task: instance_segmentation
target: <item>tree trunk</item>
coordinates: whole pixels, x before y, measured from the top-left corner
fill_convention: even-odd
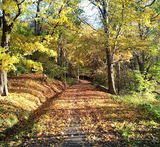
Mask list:
[[[58,46],[58,50],[57,53],[58,51],[57,64],[62,67],[63,65],[63,47],[62,49],[61,44],[59,48]]]
[[[116,94],[115,84],[114,79],[114,72],[113,68],[114,54],[110,52],[112,51],[108,50],[110,49],[106,49],[107,59],[108,74],[108,83],[109,93],[114,94]]]
[[[2,16],[3,24],[3,31],[2,35],[1,46],[6,49],[6,53],[8,54],[10,49],[10,40],[11,28],[12,26],[7,24],[6,17],[5,19],[6,15],[4,10],[3,13],[3,18]],[[0,98],[1,96],[1,95],[6,96],[8,95],[7,80],[7,71],[6,71],[3,69],[0,70]]]
[[[39,19],[40,17],[38,13],[40,12],[40,2],[43,0],[38,0],[37,3],[37,13],[35,18],[38,18],[38,22],[36,19],[35,22],[35,35],[40,36],[41,34],[40,20]]]
[[[118,62],[118,67],[116,68],[118,68],[117,72],[118,80],[118,85],[117,87],[118,91],[118,95],[120,93],[120,89],[121,81],[121,68],[120,70],[121,66],[120,68],[120,62]]]
[[[79,81],[80,80],[79,73],[80,67],[78,63],[78,74],[77,72],[78,76],[77,74],[77,80]]]
[[[70,76],[70,79],[73,75],[72,71],[73,73],[73,68],[71,63],[68,63],[68,70],[67,73],[69,78]]]
[[[8,54],[10,49],[10,38],[12,27],[13,27],[16,20],[20,15],[21,14],[21,10],[20,5],[26,0],[23,0],[20,4],[17,0],[16,2],[18,10],[16,16],[12,15],[12,13],[7,13],[4,8],[2,12],[2,14],[3,14],[1,18],[0,16],[0,19],[2,23],[0,25],[1,26],[3,22],[2,32],[1,47],[6,49],[6,54]],[[7,83],[7,70],[6,72],[3,68],[1,69],[0,70],[0,96],[1,98],[1,94],[5,96],[9,95],[8,94]],[[6,0],[2,0],[1,3],[4,4],[6,3]],[[9,21],[13,20],[12,21],[12,22]]]
[[[110,37],[109,17],[109,1],[105,1],[103,0],[103,9],[102,7],[103,13],[102,11],[103,20],[104,30],[106,34],[106,57],[107,61],[108,73],[108,83],[109,93],[113,94],[117,94],[116,93],[114,78],[114,72],[113,68],[114,60],[114,53],[110,50],[110,46],[108,40]]]
[[[58,47],[57,50],[57,54],[58,54],[57,59],[57,63],[61,68],[63,65],[63,56],[64,52],[63,54],[62,40],[62,36],[60,36],[59,41]]]
[[[66,82],[67,78],[66,80],[67,76],[66,69],[66,56],[64,51],[64,70],[65,68],[64,76],[65,88],[66,91],[67,87],[67,80]]]
[[[133,59],[132,57],[130,64],[131,62],[131,69],[133,70],[137,70],[137,61],[136,56],[138,56],[133,53]]]
[[[142,75],[144,73],[145,67],[145,54],[144,50],[141,54],[141,58],[140,60],[140,56],[136,55],[138,64],[139,66],[139,70],[141,73]]]
[[[7,72],[6,71],[2,69],[1,71],[0,69],[0,98],[2,94],[2,96],[7,96],[8,94],[7,81]]]
[[[2,35],[1,46],[6,49],[6,53],[8,53],[10,48],[10,38],[11,30],[11,26],[8,26],[8,25],[5,19],[5,16],[3,16],[3,31]]]

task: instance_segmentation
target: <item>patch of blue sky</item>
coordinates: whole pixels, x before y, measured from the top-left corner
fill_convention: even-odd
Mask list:
[[[92,26],[93,28],[97,29],[102,27],[102,26],[99,13],[97,8],[87,0],[82,0],[80,4],[80,8],[84,10],[83,14],[82,12],[82,17],[85,18],[86,22]]]

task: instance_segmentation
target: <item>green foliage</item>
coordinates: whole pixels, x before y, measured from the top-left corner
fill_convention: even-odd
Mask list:
[[[114,98],[112,99],[117,99],[124,102],[128,104],[131,104],[139,106],[139,105],[143,105],[154,104],[152,103],[157,102],[157,99],[156,99],[154,94],[143,95],[143,97],[139,92],[135,93],[137,92],[133,93],[132,95],[116,96],[111,96]]]
[[[22,21],[23,25],[18,23],[16,26],[16,30],[15,28],[16,32],[16,33],[21,34],[22,34],[26,37],[32,36],[33,34],[33,30],[32,29],[28,27],[28,23],[23,23]]]
[[[94,81],[90,84],[92,85],[96,86],[95,87],[101,83]]]
[[[10,75],[18,75],[30,73],[35,72],[42,72],[42,68],[43,70],[41,63],[32,61],[33,60],[25,60],[27,59],[23,60],[21,58],[19,63],[14,65],[15,69],[14,70],[12,69],[7,73]]]
[[[67,85],[68,84],[71,86],[79,83],[79,81],[75,78],[66,78]]]
[[[43,68],[43,73],[48,75],[49,77],[54,78],[62,79],[62,78],[64,75],[65,71],[64,67],[60,67],[56,62],[55,59],[56,61],[55,57],[48,57],[46,53],[38,52],[38,51],[36,52],[31,56],[29,58],[42,64]]]
[[[124,121],[123,123],[119,124],[116,125],[116,129],[121,132],[123,137],[127,140],[128,140],[130,135],[134,136],[134,132],[136,127],[135,124],[134,124],[131,122]]]
[[[143,95],[143,96],[139,93],[135,93],[131,95],[119,96],[112,96],[112,98],[117,100],[131,105],[137,108],[139,112],[144,112],[144,116],[149,120],[147,123],[146,119],[144,122],[139,122],[140,125],[141,124],[147,128],[148,129],[149,127],[153,128],[153,126],[158,126],[158,124],[160,121],[160,100],[157,100],[154,94],[147,95]],[[139,138],[142,134],[137,133],[138,126],[134,123],[132,122],[124,121],[124,122],[116,124],[116,130],[118,130],[122,135],[126,142],[132,146],[143,146],[143,141],[139,140]],[[152,141],[156,144],[159,144],[159,141],[156,139]],[[149,138],[150,137],[153,135],[148,133],[147,132]],[[137,120],[139,121],[139,119]]]
[[[95,82],[92,82],[98,85],[105,85],[106,87],[107,83],[106,74],[96,74],[94,75],[93,76],[93,81]]]
[[[32,72],[29,70],[28,71],[26,65],[22,64],[24,65],[20,64],[16,64],[15,66],[16,70],[17,71],[11,70],[7,73],[10,75],[20,75],[30,73]]]
[[[154,89],[155,91],[156,82],[154,80],[150,80],[150,81],[147,79],[145,74],[141,74],[140,71],[134,71],[135,77],[136,83],[137,81],[136,89],[134,90],[137,90],[141,92],[142,94],[146,94],[151,93]]]
[[[153,118],[159,122],[160,122],[160,101],[157,101],[157,104],[152,102],[153,103],[140,104],[139,107],[141,110],[146,111],[146,112],[148,115],[148,116]]]
[[[122,135],[122,136],[124,139],[128,144],[128,146],[143,146],[144,144],[144,140],[141,140],[140,138],[145,135],[143,133],[139,133],[139,130],[142,130],[145,126],[148,130],[148,128],[152,128],[152,129],[159,126],[155,121],[151,120],[152,121],[140,121],[139,124],[141,124],[143,128],[139,128],[141,127],[136,124],[136,123],[125,121],[116,124],[116,130],[120,132]],[[154,138],[152,143],[156,146],[159,144],[159,140],[158,138]],[[152,133],[149,133],[149,131],[145,137],[145,141],[147,141],[147,139],[151,137],[152,139],[153,137]]]
[[[143,111],[145,111],[148,116],[151,117],[152,117],[157,120],[160,121],[160,100],[158,100],[156,99],[156,95],[152,94],[153,93],[148,93],[141,95],[141,93],[135,92],[131,95],[119,96],[112,96],[113,99],[116,99],[125,103],[134,105],[135,106],[138,108],[139,108]]]
[[[43,64],[44,69],[44,73],[48,75],[49,77],[53,78],[62,79],[62,77],[63,77],[65,72],[64,68],[59,66],[55,63],[50,61],[46,62]]]
[[[134,91],[139,91],[141,95],[146,95],[150,93],[152,93],[152,91],[154,91],[157,85],[157,84],[156,80],[153,79],[157,79],[159,75],[156,76],[157,72],[158,74],[158,69],[157,69],[153,67],[151,71],[150,69],[150,72],[146,72],[143,74],[139,72],[141,71],[137,70],[132,70],[125,67],[124,70],[122,66],[122,68],[121,75],[120,83],[121,87],[121,94],[126,94],[127,92],[132,93],[136,92]],[[150,79],[148,78],[152,77],[154,78]]]
[[[159,59],[156,61],[155,62],[148,74],[148,75],[154,77],[158,82],[160,78],[160,64],[159,57],[156,57]]]

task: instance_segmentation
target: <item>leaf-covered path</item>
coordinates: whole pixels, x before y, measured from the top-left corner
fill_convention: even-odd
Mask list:
[[[160,146],[158,141],[160,137],[160,132],[158,124],[151,125],[149,122],[151,118],[146,118],[144,113],[140,111],[133,107],[121,103],[111,99],[109,94],[97,90],[91,85],[89,85],[87,81],[83,81],[81,84],[73,86],[61,94],[56,100],[50,101],[50,104],[42,111],[46,110],[45,114],[41,115],[38,122],[34,126],[31,133],[26,134],[22,134],[21,138],[16,138],[21,140],[18,146],[46,146],[69,147],[80,147],[84,146],[88,147],[93,146],[128,146],[136,144],[140,146]]]

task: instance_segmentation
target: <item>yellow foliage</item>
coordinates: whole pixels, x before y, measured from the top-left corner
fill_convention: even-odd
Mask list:
[[[5,69],[7,72],[10,68],[11,69],[15,70],[15,68],[13,64],[18,62],[19,61],[18,58],[17,58],[14,56],[11,57],[11,56],[5,53],[5,49],[1,48],[0,49],[0,69]]]
[[[28,70],[32,69],[32,71],[42,72],[43,70],[42,64],[39,62],[35,62],[31,60],[27,60],[26,58],[21,58],[22,62],[27,65],[27,69],[30,69]]]

